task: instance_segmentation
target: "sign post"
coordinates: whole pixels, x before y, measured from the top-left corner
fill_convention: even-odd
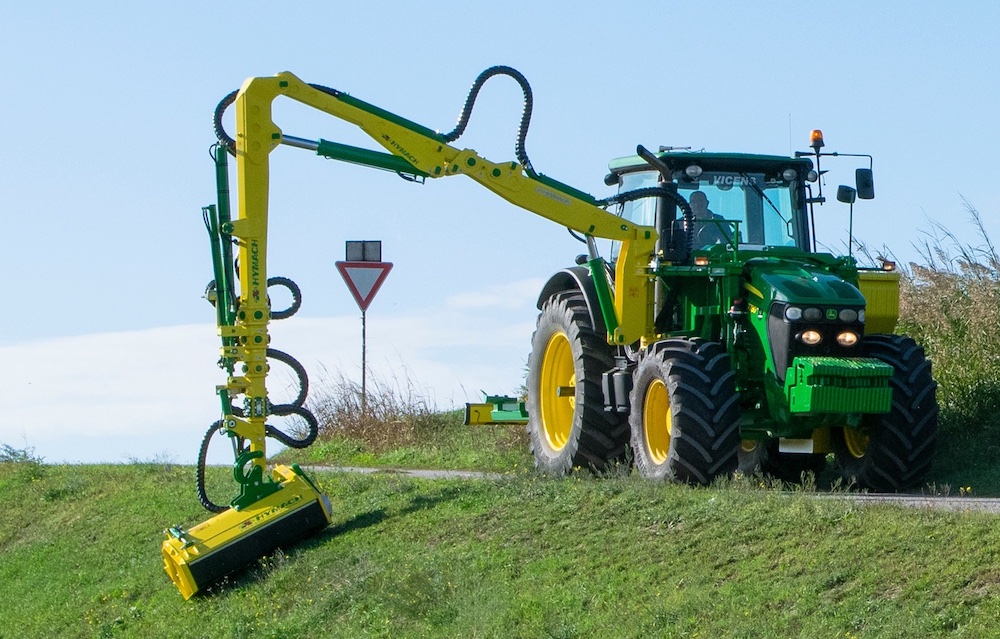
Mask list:
[[[346,241],[346,260],[334,263],[362,312],[362,413],[366,414],[366,311],[391,270],[393,263],[381,262],[381,241]]]

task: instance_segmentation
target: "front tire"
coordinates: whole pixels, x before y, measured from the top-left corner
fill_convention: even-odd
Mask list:
[[[604,336],[595,332],[583,295],[578,291],[566,291],[552,296],[543,304],[532,340],[532,349],[528,361],[527,388],[528,432],[536,468],[547,473],[562,475],[578,467],[598,470],[623,457],[628,437],[627,423],[617,413],[604,410],[602,374],[614,367],[613,351]]]
[[[833,435],[834,450],[841,477],[859,487],[879,491],[895,491],[919,486],[929,473],[938,433],[938,405],[936,399],[936,384],[931,373],[931,364],[925,357],[923,348],[910,338],[896,335],[873,335],[865,338],[867,354],[893,366],[894,372],[889,382],[893,392],[892,405],[889,413],[864,417],[861,430],[847,428],[835,429]]]
[[[635,369],[629,420],[636,469],[643,477],[707,485],[717,476],[733,472],[737,466],[737,452],[740,446],[739,401],[729,355],[720,344],[699,339],[669,339],[652,345]]]

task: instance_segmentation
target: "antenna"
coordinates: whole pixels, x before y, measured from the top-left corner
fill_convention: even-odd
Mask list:
[[[791,113],[788,113],[788,127],[789,149],[789,156],[793,155],[794,151],[793,141],[792,136],[792,118]]]

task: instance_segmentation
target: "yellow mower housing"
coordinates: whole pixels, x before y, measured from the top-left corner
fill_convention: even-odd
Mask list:
[[[277,466],[271,474],[279,489],[268,496],[240,509],[230,508],[187,531],[179,526],[170,528],[162,549],[166,572],[186,599],[247,564],[247,557],[256,558],[328,526],[331,518],[331,508],[328,500],[296,466]]]

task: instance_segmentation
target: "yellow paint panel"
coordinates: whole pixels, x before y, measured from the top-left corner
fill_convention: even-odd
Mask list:
[[[899,318],[900,294],[900,276],[899,272],[875,271],[859,271],[859,288],[866,301],[865,320],[865,332],[869,334],[881,333],[890,334],[894,332]]]
[[[244,565],[258,559],[258,554],[247,555],[237,545],[243,543],[248,552],[256,548],[267,548],[271,539],[305,536],[314,530],[319,519],[320,528],[330,522],[331,514],[326,498],[316,491],[306,478],[287,466],[278,466],[273,470],[274,478],[282,485],[280,490],[239,511],[228,509],[183,533],[180,538],[170,534],[161,546],[166,571],[185,599],[211,585],[225,574],[235,562]],[[318,508],[323,510],[308,521],[308,529],[289,530],[290,526],[304,524],[294,516],[307,507]],[[250,539],[259,534],[260,540]],[[222,558],[226,552],[231,556]]]

